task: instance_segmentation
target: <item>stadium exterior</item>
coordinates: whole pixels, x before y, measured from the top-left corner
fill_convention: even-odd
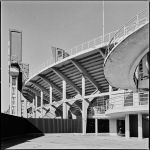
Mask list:
[[[149,21],[148,10],[147,10],[140,13],[128,22],[128,23],[118,30],[107,34],[103,38],[102,36],[88,42],[80,45],[74,48],[69,51],[65,51],[57,48],[52,48],[55,53],[56,62],[48,65],[33,75],[21,84],[21,90],[17,90],[20,83],[18,81],[18,77],[20,73],[19,67],[16,62],[11,65],[10,70],[10,114],[27,118],[39,118],[82,119],[82,132],[84,135],[88,132],[95,132],[96,134],[105,133],[112,135],[122,135],[128,138],[134,136],[139,138],[148,137],[149,112],[149,51]],[[22,95],[22,101],[19,101],[18,95]]]

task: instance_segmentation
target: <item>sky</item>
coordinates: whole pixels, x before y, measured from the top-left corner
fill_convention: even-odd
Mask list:
[[[1,113],[8,109],[9,105],[9,100],[8,67],[8,43],[9,35],[8,33],[9,29],[14,29],[22,31],[22,63],[28,63],[30,67],[30,73],[32,74],[36,69],[40,65],[47,60],[53,61],[51,49],[51,46],[55,46],[62,49],[67,50],[72,48],[77,45],[78,45],[102,35],[102,27],[103,23],[102,12],[102,1],[2,1],[1,4]],[[127,22],[139,12],[149,7],[149,1],[105,1],[104,6],[104,29],[105,33],[109,33],[118,29]]]

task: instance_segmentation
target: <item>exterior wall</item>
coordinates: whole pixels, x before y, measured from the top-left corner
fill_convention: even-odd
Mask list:
[[[117,120],[115,119],[109,119],[109,131],[110,135],[117,136]]]

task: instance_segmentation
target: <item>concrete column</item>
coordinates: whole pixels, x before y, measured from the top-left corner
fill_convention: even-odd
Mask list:
[[[34,118],[36,118],[36,97],[35,95],[34,102]]]
[[[27,118],[27,100],[25,98],[24,100],[25,104],[24,102],[25,108],[24,112],[25,110],[25,118]]]
[[[67,119],[68,114],[67,109],[67,105],[64,101],[63,104],[63,119]],[[66,82],[67,81],[63,80],[63,101],[67,100],[66,99]]]
[[[86,134],[86,130],[87,116],[87,103],[84,98],[85,94],[85,78],[82,74],[82,99],[83,97],[82,104],[82,121],[83,119],[82,128],[83,129],[82,132],[84,136]]]
[[[49,95],[50,93],[49,100],[50,104],[52,104],[52,86],[50,84]]]
[[[32,117],[35,118],[35,104],[34,106],[35,102],[35,98],[33,98],[32,105]]]
[[[117,136],[117,120],[115,119],[109,119],[109,131],[110,135],[115,136]]]
[[[10,76],[10,115],[12,115],[12,76]]]
[[[112,96],[112,90],[113,92],[112,86],[109,85],[109,98],[106,102],[106,111],[109,107],[109,103],[111,103],[112,99],[111,100]]]
[[[142,127],[142,114],[140,113],[138,113],[138,137],[140,140],[143,136],[143,135],[142,132],[143,134]]]
[[[130,137],[130,129],[129,118],[129,114],[126,114],[125,119],[125,137],[128,138]]]
[[[95,118],[95,135],[99,134],[98,133],[98,120],[99,119]]]
[[[43,116],[43,91],[41,91],[41,119]]]
[[[16,99],[15,104],[16,102],[16,106],[15,109],[16,107],[15,111],[15,115],[18,116],[18,77],[16,75],[16,87],[15,85],[16,89]]]
[[[35,118],[37,118],[37,95],[35,95]]]

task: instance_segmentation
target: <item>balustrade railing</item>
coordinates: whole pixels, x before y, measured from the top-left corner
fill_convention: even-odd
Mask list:
[[[124,25],[118,30],[110,41],[109,43],[108,50],[106,55],[107,55],[111,52],[112,48],[112,44],[113,46],[113,47],[118,43],[122,41],[124,39],[129,35],[134,32],[134,31],[138,29],[142,26],[149,22],[149,10],[147,9],[143,11],[138,14],[134,17],[127,23]]]
[[[134,98],[133,94],[131,91],[130,93],[123,93],[112,98],[108,100],[107,101],[107,105],[106,109],[108,110],[112,109],[116,109],[120,108],[119,109],[131,106],[132,106],[148,105],[149,103],[149,92],[141,92],[137,93],[138,95],[138,97]],[[127,95],[128,94],[128,97],[124,95]]]
[[[117,31],[118,30],[111,32],[104,35],[104,39],[103,41],[103,36],[100,36],[91,40],[87,42],[85,42],[72,48],[73,49],[66,50],[66,51],[69,55],[66,57],[73,55],[74,55],[80,52],[91,48],[102,47],[104,45],[108,45],[109,41],[110,41]],[[36,73],[37,73],[43,69],[47,67],[53,63],[51,60],[47,60],[47,61],[43,63],[36,68],[33,69],[32,74],[29,75],[31,76]]]

